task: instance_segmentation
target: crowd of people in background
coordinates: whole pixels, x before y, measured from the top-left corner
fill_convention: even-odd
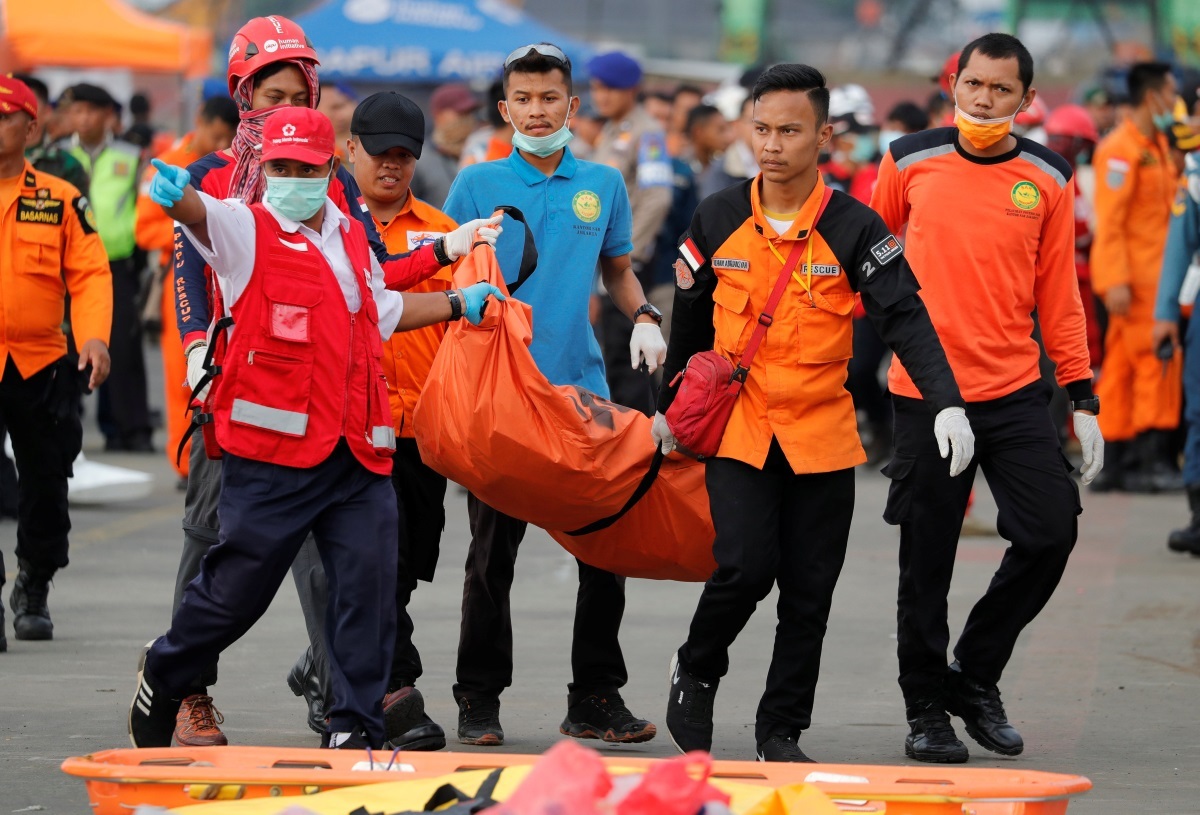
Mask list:
[[[52,101],[46,85],[33,76],[19,77],[37,98],[37,114],[26,143],[26,158],[36,169],[66,179],[87,198],[78,211],[101,241],[112,284],[111,334],[107,344],[112,374],[99,387],[96,418],[107,451],[134,453],[165,452],[178,475],[179,489],[186,490],[185,541],[172,632],[147,653],[151,667],[162,671],[173,657],[174,681],[157,688],[191,689],[186,697],[173,698],[169,718],[152,700],[156,686],[139,678],[139,698],[150,722],[142,728],[152,743],[225,744],[208,686],[215,683],[215,645],[195,646],[197,603],[216,616],[222,603],[210,596],[212,576],[199,565],[218,538],[217,500],[232,504],[237,498],[219,494],[220,471],[205,463],[203,479],[196,473],[204,459],[203,436],[189,437],[186,410],[204,400],[214,371],[206,333],[219,316],[220,299],[200,274],[206,266],[220,265],[212,237],[186,237],[171,214],[187,213],[190,224],[207,224],[215,217],[188,184],[217,198],[240,198],[255,206],[279,171],[258,170],[256,150],[277,109],[295,108],[284,118],[319,133],[331,151],[312,166],[327,167],[325,178],[338,184],[321,203],[333,219],[361,221],[380,274],[393,287],[398,263],[429,266],[407,282],[406,294],[446,294],[451,319],[481,317],[484,292],[475,292],[465,304],[451,287],[451,265],[470,250],[466,229],[495,226],[499,221],[484,222],[498,205],[515,199],[540,216],[530,222],[544,255],[574,270],[570,310],[561,291],[541,292],[536,282],[523,290],[541,320],[542,345],[533,347],[540,368],[554,383],[570,382],[651,416],[664,407],[663,363],[674,374],[687,358],[668,354],[674,306],[702,273],[680,246],[682,237],[698,238],[698,225],[706,223],[715,247],[737,239],[696,214],[721,202],[744,223],[752,221],[751,200],[734,201],[729,189],[763,175],[760,152],[752,144],[761,130],[786,131],[792,103],[826,87],[820,72],[749,69],[738,82],[715,87],[689,82],[674,85],[648,78],[636,58],[617,51],[597,55],[586,63],[587,87],[572,86],[569,58],[554,46],[542,42],[510,56],[504,72],[481,94],[465,83],[447,83],[434,88],[425,109],[394,91],[366,95],[343,83],[318,83],[315,57],[279,57],[280,69],[234,73],[232,50],[229,91],[202,100],[191,130],[180,137],[156,130],[147,97],[137,94],[125,106],[103,87],[85,82],[69,86]],[[1200,266],[1193,262],[1200,247],[1200,165],[1192,152],[1200,146],[1195,117],[1200,117],[1200,76],[1177,73],[1169,63],[1147,62],[1128,66],[1121,81],[1089,89],[1076,101],[1049,107],[1026,82],[1020,108],[1001,124],[1026,139],[1020,159],[1039,173],[1039,185],[1020,179],[1009,190],[1007,176],[992,172],[989,183],[1004,186],[1015,218],[1036,208],[1048,189],[1055,200],[1074,199],[1074,283],[1048,292],[1070,274],[1068,261],[1052,285],[1039,264],[1032,299],[1045,314],[1035,316],[1032,333],[1041,347],[1041,386],[1055,390],[1049,406],[1058,443],[1082,453],[1086,471],[1082,481],[1094,490],[1138,493],[1187,492],[1193,520],[1169,540],[1170,549],[1200,555],[1200,325],[1189,329],[1184,322],[1200,288]],[[928,208],[917,215],[898,204],[919,181],[900,175],[919,160],[964,152],[956,136],[925,133],[963,124],[954,78],[965,68],[959,54],[949,55],[930,95],[877,108],[870,90],[854,83],[829,88],[827,112],[805,102],[795,109],[832,128],[817,157],[819,188],[840,191],[860,203],[836,216],[842,229],[815,229],[825,204],[817,211],[809,237],[821,235],[824,268],[850,267],[840,258],[853,256],[856,272],[834,281],[819,281],[819,289],[846,306],[838,325],[852,321],[852,352],[833,358],[838,365],[848,358],[845,382],[869,463],[878,464],[892,457],[894,437],[910,446],[909,458],[937,465],[939,482],[970,510],[970,478],[950,482],[972,459],[968,451],[957,472],[962,444],[973,443],[962,406],[1015,394],[991,394],[991,382],[969,382],[957,371],[960,396],[922,306],[901,327],[879,328],[896,303],[916,297],[918,285],[906,265],[871,282],[873,257],[883,266],[904,250],[888,231],[910,244],[909,257],[938,252],[929,243],[904,234],[905,225],[932,216]],[[422,464],[410,430],[413,406],[445,327],[439,311],[418,331],[385,340],[382,368],[387,374],[397,462],[392,481],[400,508],[401,544],[401,583],[396,595],[400,631],[383,626],[384,639],[396,639],[396,660],[388,666],[369,666],[378,675],[358,685],[332,670],[321,632],[327,599],[321,565],[298,522],[289,544],[294,551],[271,572],[280,579],[291,564],[313,646],[300,656],[287,682],[309,704],[308,724],[332,745],[388,742],[411,749],[441,749],[446,735],[426,714],[415,684],[423,669],[411,642],[412,622],[405,609],[418,580],[431,580],[445,511],[439,514],[447,482]],[[465,744],[500,745],[505,737],[499,721],[500,694],[511,682],[511,632],[507,596],[524,524],[470,497],[471,556],[480,562],[469,564],[456,700],[460,708],[458,739]],[[618,691],[627,677],[617,637],[624,601],[624,579],[581,563],[577,637],[582,653],[572,653],[573,683],[561,732],[575,737],[634,743],[655,737],[655,726],[626,709]],[[1026,617],[1013,623],[1009,645],[1052,592],[1075,538],[1074,516],[1080,511],[1069,481],[1056,472],[1053,488],[1062,492],[1053,547],[1036,546],[1041,529],[1029,532],[1030,548],[1055,555],[1051,566],[1025,563],[1026,571],[1041,573],[1043,582],[1025,594]],[[929,761],[966,761],[966,748],[951,734],[937,733],[947,710],[928,710],[929,690],[917,682],[905,691],[912,733],[907,754]],[[20,638],[49,639],[53,630],[46,601],[50,576],[65,565],[65,531],[61,562],[41,566],[21,559],[21,609],[14,605]],[[894,349],[931,362],[937,375],[892,378],[911,390],[918,384],[938,396],[939,425],[911,392],[891,394],[885,377]],[[760,727],[757,737],[760,759],[767,744],[767,760],[802,761],[794,739],[808,723],[806,710],[775,730]],[[692,676],[696,670],[721,671],[721,654],[699,655],[699,644],[690,640],[677,656],[685,678],[706,701],[709,718],[715,688]],[[1060,362],[1057,383],[1053,352],[1067,346],[1064,312],[1051,313],[1051,303],[1068,303],[1074,320],[1076,285],[1086,321],[1086,349],[1079,343]],[[148,338],[162,343],[165,391],[162,416],[152,411],[143,345]],[[781,182],[773,194],[797,207],[774,213],[755,197],[754,205],[780,235],[796,235],[801,203],[788,198],[796,189]],[[989,699],[1008,654],[988,654],[996,675],[981,683],[950,666],[963,698]],[[786,484],[799,477],[787,458],[801,446],[796,438],[772,446],[769,468],[756,468]],[[932,445],[946,411],[961,422],[949,474]],[[1012,756],[1024,749],[1017,733],[1006,729],[972,736],[990,750]],[[835,500],[845,500],[859,452],[856,447],[840,459],[839,478],[825,484]],[[586,232],[564,236],[551,222],[568,205],[585,224],[604,216]],[[917,537],[951,536],[963,514],[957,506]],[[911,540],[915,523],[896,508],[897,485],[893,485],[888,521],[902,526],[902,540]],[[1011,410],[1025,410],[1022,429],[1042,414],[1038,394],[1022,392],[1024,400]],[[843,506],[840,554],[835,546],[826,558],[839,569],[853,505],[852,498]],[[814,636],[804,646],[816,654],[802,682],[808,694],[815,684],[821,637]],[[1042,240],[1038,237],[1014,248],[1014,267],[1024,268]],[[710,595],[696,614],[726,618],[729,642],[738,633]],[[740,614],[757,586],[728,586]],[[688,736],[699,748],[711,746],[711,721]],[[970,418],[981,438],[1006,434],[974,415]],[[1037,450],[1058,463],[1058,450],[1048,429]],[[403,512],[405,502],[433,514],[436,527]],[[759,566],[761,582],[769,590],[776,568],[765,560]],[[835,568],[814,593],[831,596],[838,574]],[[773,114],[784,119],[763,122],[762,97],[772,95]],[[695,315],[680,315],[680,335],[697,331]],[[920,139],[904,138],[923,133],[930,136],[928,152],[911,153]],[[748,431],[741,454],[747,462],[757,454]],[[938,182],[952,187],[958,171],[941,169]],[[154,445],[155,423],[166,420],[163,446]],[[197,274],[190,282],[180,270],[191,255]],[[848,231],[860,237],[852,248],[835,245]],[[528,92],[509,83],[514,73],[535,89]],[[1105,410],[1100,414],[1090,389],[1093,377]],[[951,284],[942,282],[942,294],[929,293],[930,303],[946,297]],[[1111,445],[1104,471],[1101,432]],[[1099,429],[1079,420],[1079,412],[1098,419]],[[354,660],[345,652],[331,659],[337,666]],[[163,203],[164,188],[172,195],[180,210]],[[989,454],[981,450],[980,460],[990,479]],[[382,722],[370,710],[382,696]],[[17,492],[0,484],[0,494],[9,501]],[[563,338],[548,350],[545,343],[556,331]],[[886,475],[901,483],[906,475],[894,469]],[[796,683],[775,677],[774,690]],[[1087,387],[1068,395],[1069,385],[1087,382]],[[334,213],[334,192],[346,206]],[[913,351],[914,335],[929,345]],[[1192,420],[1184,438],[1184,407]],[[913,645],[911,661],[927,656]],[[230,221],[225,230],[235,238],[238,226]],[[357,722],[369,722],[366,733],[356,732]],[[0,510],[16,516],[16,506],[1,506]],[[932,160],[921,172],[939,172]],[[931,682],[942,683],[940,664]],[[291,219],[299,226],[317,216]],[[892,148],[899,143],[909,152],[899,155]],[[789,743],[768,747],[777,736]],[[1019,340],[1028,343],[1029,332],[1023,328]],[[736,471],[728,477],[745,488]],[[0,476],[11,481],[11,464]],[[888,195],[895,211],[885,214]],[[243,218],[262,218],[258,209]],[[348,699],[362,710],[348,711]],[[580,274],[579,257],[588,258]],[[349,457],[345,467],[357,473]],[[710,463],[710,475],[722,467]]]

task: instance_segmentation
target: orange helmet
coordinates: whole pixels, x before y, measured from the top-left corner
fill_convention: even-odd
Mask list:
[[[241,82],[267,65],[282,61],[308,61],[315,67],[319,62],[315,50],[301,27],[290,19],[277,15],[250,19],[234,36],[228,54],[227,80],[230,96],[236,99],[236,91]]]
[[[1095,143],[1099,142],[1099,134],[1093,119],[1086,109],[1079,105],[1071,104],[1066,104],[1055,109],[1046,119],[1044,128],[1048,136],[1061,136],[1084,139]]]

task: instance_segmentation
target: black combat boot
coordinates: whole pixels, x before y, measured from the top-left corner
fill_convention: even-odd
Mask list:
[[[1105,455],[1105,465],[1100,472],[1090,484],[1090,489],[1095,492],[1125,491],[1126,487],[1127,465],[1132,443],[1125,441],[1114,441],[1106,444]]]
[[[14,614],[14,627],[15,635],[18,640],[50,640],[53,636],[53,625],[47,603],[49,584],[54,572],[47,572],[34,569],[27,563],[21,560],[19,572],[10,595],[10,607]]]
[[[1195,555],[1200,555],[1200,484],[1187,485],[1187,497],[1191,518],[1187,527],[1174,530],[1169,534],[1168,543],[1168,548],[1173,551],[1182,552],[1189,552]]]
[[[1181,491],[1184,487],[1181,473],[1171,459],[1169,451],[1170,441],[1170,432],[1161,430],[1148,430],[1138,435],[1134,442],[1137,461],[1136,470],[1126,476],[1126,487],[1130,492],[1143,493],[1156,493]]]

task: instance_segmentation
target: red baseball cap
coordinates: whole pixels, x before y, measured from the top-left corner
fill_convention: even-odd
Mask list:
[[[263,129],[261,161],[280,159],[292,159],[315,165],[322,165],[329,161],[335,152],[335,137],[332,123],[326,115],[314,109],[301,107],[287,107],[272,114],[267,120]]]
[[[38,115],[38,102],[36,97],[26,84],[10,75],[0,76],[0,112],[8,114],[23,110],[36,120]]]
[[[950,82],[950,77],[956,74],[958,69],[958,64],[961,52],[955,52],[946,58],[938,75],[930,79],[938,84],[944,94],[949,98],[953,98],[954,94]]]

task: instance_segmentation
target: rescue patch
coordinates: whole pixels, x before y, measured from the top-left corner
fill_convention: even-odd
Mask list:
[[[748,271],[750,267],[749,261],[744,259],[726,258],[713,257],[711,266],[715,269],[723,269],[737,271]]]
[[[425,245],[430,245],[434,243],[438,237],[442,237],[446,234],[442,232],[407,230],[407,251],[414,251]]]
[[[817,264],[806,268],[815,276],[838,276],[841,272],[841,267],[838,265]]]
[[[86,196],[80,195],[74,199],[73,206],[84,234],[95,234],[97,230],[95,219]]]
[[[597,220],[601,213],[601,202],[599,197],[595,192],[588,190],[581,190],[572,197],[572,209],[577,218],[586,223],[591,223]]]
[[[1122,186],[1129,171],[1130,167],[1129,163],[1123,159],[1111,158],[1106,163],[1105,183],[1109,188],[1114,190],[1118,189]]]
[[[676,281],[678,288],[685,290],[689,289],[694,285],[695,281],[692,271],[682,258],[677,258],[674,264],[674,269]]]
[[[903,252],[900,242],[893,236],[889,234],[887,237],[871,247],[870,252],[881,265],[885,265]]]
[[[17,218],[18,222],[54,225],[61,225],[64,211],[62,199],[38,198],[30,198],[22,196],[18,199]]]
[[[1040,202],[1040,191],[1034,183],[1027,180],[1023,180],[1016,183],[1010,192],[1010,197],[1014,205],[1023,210],[1032,210],[1036,208]]]

